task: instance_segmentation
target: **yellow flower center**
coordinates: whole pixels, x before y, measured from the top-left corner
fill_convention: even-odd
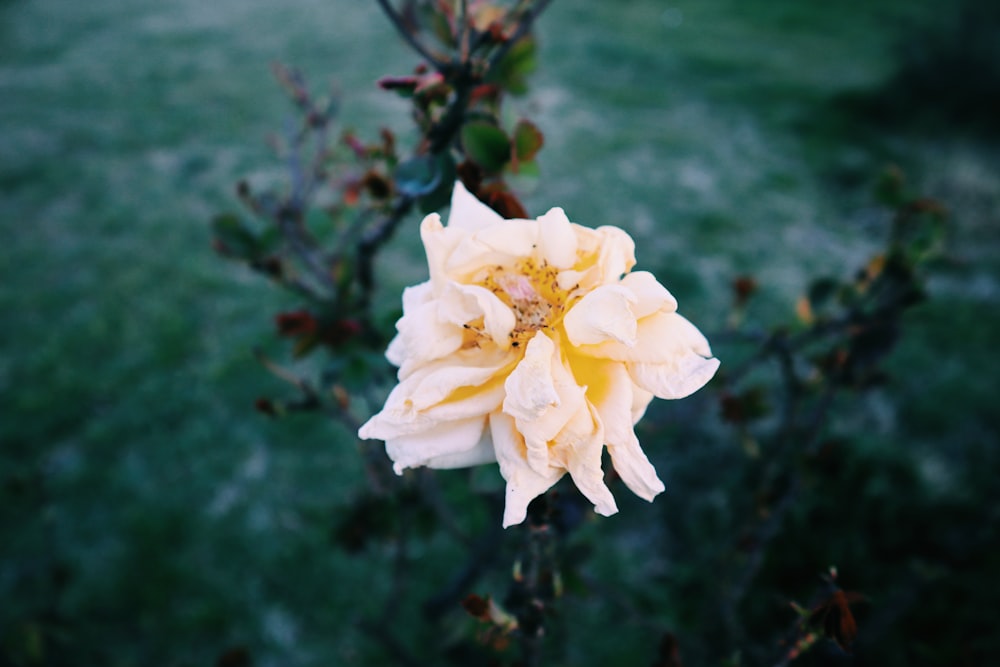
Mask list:
[[[559,287],[557,269],[548,265],[544,260],[540,262],[533,258],[526,258],[509,267],[499,266],[490,267],[478,283],[495,294],[498,298],[512,309],[517,322],[510,336],[512,347],[520,347],[533,337],[538,330],[555,327],[562,319],[569,297],[569,292]],[[477,334],[481,334],[482,321],[469,322],[466,327]]]

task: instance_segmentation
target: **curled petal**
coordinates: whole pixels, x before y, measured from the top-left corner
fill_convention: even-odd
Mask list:
[[[635,253],[635,245],[633,239],[620,228],[612,226],[603,226],[596,229],[601,237],[598,264],[600,271],[600,284],[607,284],[616,282],[636,264]]]
[[[719,360],[714,358],[707,359],[691,352],[670,363],[640,363],[628,364],[629,373],[638,385],[660,398],[669,399],[680,399],[688,396],[704,386],[714,375],[720,364]]]
[[[387,352],[390,361],[399,361],[399,378],[403,379],[410,375],[415,368],[425,363],[445,357],[460,349],[463,339],[463,328],[442,320],[437,317],[438,304],[428,300],[406,314],[396,323],[398,334]]]
[[[511,309],[492,292],[480,286],[449,282],[443,291],[441,299],[438,303],[437,316],[458,327],[482,317],[484,330],[491,339],[503,347],[509,346],[509,335],[516,325],[516,319]]]
[[[634,271],[623,277],[619,284],[630,291],[636,297],[632,304],[632,311],[637,319],[642,318],[657,312],[672,312],[677,310],[677,302],[665,287],[657,281],[651,273],[644,271]]]
[[[503,411],[514,418],[517,429],[524,439],[528,464],[537,471],[543,474],[550,464],[550,444],[565,427],[575,414],[585,407],[584,393],[568,370],[563,366],[555,343],[542,332],[538,332],[528,343],[524,357],[505,382],[505,398],[503,404]]]
[[[599,419],[594,415],[590,406],[586,405],[579,409],[555,439],[556,445],[554,455],[561,459],[564,466],[570,474],[574,483],[584,496],[594,504],[596,513],[606,516],[614,515],[618,510],[613,496],[604,482],[604,473],[601,466],[604,441],[604,433]]]
[[[467,351],[458,352],[447,359],[430,363],[417,369],[398,384],[390,394],[382,411],[371,418],[358,432],[362,439],[388,439],[428,431],[443,422],[449,422],[485,415],[499,408],[504,397],[503,380],[507,367],[512,367],[514,358],[497,350],[494,354],[469,355]]]
[[[694,325],[677,313],[658,312],[638,320],[636,341],[632,347],[611,339],[599,344],[584,344],[577,347],[579,353],[594,357],[634,363],[670,363],[691,352],[704,357],[711,357],[711,351],[706,339]]]
[[[506,481],[505,508],[503,522],[504,528],[520,523],[525,519],[528,505],[533,499],[553,486],[566,472],[562,469],[551,467],[540,473],[529,466],[524,453],[524,440],[517,430],[513,418],[503,413],[492,413],[488,419],[497,459],[501,473]]]
[[[636,400],[634,384],[622,364],[607,364],[606,372],[609,376],[609,389],[595,406],[603,423],[606,443],[614,468],[631,491],[649,502],[665,488],[652,465],[642,450],[633,429],[633,411]],[[640,396],[640,401],[645,400],[646,405],[651,397],[647,392],[642,391],[649,399]]]
[[[550,265],[558,269],[570,269],[577,260],[577,235],[574,229],[574,225],[569,221],[562,208],[553,208],[538,219],[538,250],[542,258]]]
[[[631,307],[638,300],[631,291],[620,285],[606,285],[589,292],[566,313],[563,323],[570,342],[573,346],[586,345],[597,345],[609,340],[630,348],[636,343],[637,323]]]

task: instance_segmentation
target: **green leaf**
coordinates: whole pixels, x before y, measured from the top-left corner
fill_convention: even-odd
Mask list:
[[[488,172],[498,172],[509,160],[511,156],[511,142],[505,133],[498,127],[490,123],[482,121],[474,121],[463,126],[461,135],[462,143],[466,153],[471,160]]]
[[[418,197],[429,194],[437,188],[441,181],[442,174],[434,155],[420,155],[400,163],[393,174],[398,191],[407,196]]]
[[[533,36],[527,35],[517,41],[510,49],[503,58],[488,74],[486,81],[499,84],[513,95],[521,95],[528,91],[527,77],[536,67],[536,42]]]
[[[525,119],[521,119],[515,127],[513,141],[515,154],[519,163],[531,162],[544,143],[544,138],[542,132],[531,122]]]

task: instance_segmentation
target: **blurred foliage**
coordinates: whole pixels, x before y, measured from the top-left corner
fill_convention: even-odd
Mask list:
[[[263,377],[249,355],[285,359],[304,373],[325,372],[297,354],[320,336],[333,350],[353,326],[247,283],[205,251],[207,212],[232,207],[219,186],[246,174],[253,193],[281,183],[257,142],[287,111],[265,83],[268,60],[294,62],[320,81],[334,70],[346,94],[337,115],[344,128],[394,122],[411,104],[368,85],[384,72],[406,72],[413,62],[375,10],[352,3],[307,3],[301,10],[249,2],[170,4],[42,0],[0,5],[2,241],[0,380],[6,397],[0,427],[0,665],[224,665],[403,664],[410,650],[441,652],[452,665],[515,659],[518,647],[497,630],[521,602],[511,592],[511,565],[531,546],[499,533],[495,469],[408,475],[392,495],[372,496],[364,462],[379,451],[356,451],[350,430],[300,415],[273,421],[251,411],[260,394],[282,396],[287,383]],[[1000,580],[995,399],[997,316],[997,147],[991,138],[965,142],[966,118],[899,128],[913,110],[991,94],[989,61],[969,67],[966,52],[989,55],[990,2],[954,12],[932,2],[831,5],[720,1],[694,3],[554,3],[524,61],[541,64],[521,108],[546,135],[537,161],[546,185],[519,198],[528,209],[560,203],[580,222],[624,224],[638,238],[640,266],[654,270],[700,322],[751,330],[784,320],[796,331],[842,312],[877,266],[858,261],[876,251],[888,220],[869,205],[871,177],[886,160],[898,161],[925,192],[949,204],[946,254],[934,260],[926,300],[902,314],[898,340],[873,377],[866,362],[849,367],[870,383],[862,396],[844,395],[816,448],[799,462],[801,492],[763,552],[753,528],[770,515],[791,472],[770,470],[767,434],[782,403],[766,392],[776,375],[756,376],[723,394],[652,407],[639,433],[669,490],[651,507],[621,495],[621,515],[595,522],[568,487],[556,497],[549,520],[559,529],[560,597],[546,623],[545,664],[759,664],[819,632],[798,665],[988,665],[998,650],[992,592]],[[417,244],[402,237],[387,247],[372,307],[372,331],[390,331],[400,288],[421,278]],[[401,173],[374,154],[357,162],[357,196],[378,199],[387,174],[403,175],[418,198],[442,166],[419,160]],[[215,222],[219,241],[267,271],[272,241],[248,216]],[[744,628],[727,628],[718,604],[754,553],[762,553],[760,570],[736,610]],[[380,355],[359,345],[332,370],[346,387],[363,386]],[[858,628],[850,657],[835,642],[846,617],[827,573],[835,564],[840,591],[865,595],[847,607]],[[531,154],[532,131],[514,117],[497,124],[522,155]],[[879,115],[838,105],[849,92],[904,115]],[[887,261],[879,273],[889,294],[906,275]],[[855,337],[844,341],[864,361],[880,341]],[[477,614],[461,605],[472,593],[500,608]],[[740,352],[720,340],[716,349],[727,369],[739,363]],[[939,236],[918,225],[918,247],[935,250]],[[337,222],[325,213],[304,220],[311,229],[328,230]],[[729,287],[740,275],[744,301],[731,308]],[[277,414],[295,412],[297,398],[269,404]],[[436,529],[442,510],[453,517],[446,536]],[[369,620],[388,613],[392,636]],[[760,493],[764,480],[776,481],[779,494]],[[448,588],[481,569],[477,583]]]

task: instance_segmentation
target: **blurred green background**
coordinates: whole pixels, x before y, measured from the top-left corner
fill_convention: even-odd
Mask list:
[[[0,521],[0,665],[202,665],[251,659],[255,665],[394,664],[392,657],[357,631],[355,621],[379,608],[392,583],[382,576],[388,555],[374,548],[363,558],[345,552],[329,538],[339,512],[365,484],[351,434],[317,416],[272,421],[252,411],[255,397],[285,391],[250,356],[256,344],[275,346],[271,317],[295,302],[211,251],[207,222],[214,213],[236,207],[232,184],[240,177],[272,183],[282,172],[264,140],[293,117],[268,69],[273,60],[299,66],[317,89],[333,81],[342,95],[342,124],[372,138],[382,123],[406,133],[405,105],[373,86],[377,76],[409,72],[415,61],[371,2],[322,1],[3,0],[0,4]],[[680,300],[682,312],[708,332],[724,328],[733,277],[751,273],[762,287],[751,316],[763,325],[794,319],[794,302],[810,276],[850,274],[880,244],[884,220],[872,204],[871,186],[881,167],[898,163],[916,186],[951,209],[949,252],[930,279],[931,300],[909,316],[903,343],[890,358],[891,383],[850,410],[842,426],[852,436],[839,467],[790,518],[761,577],[770,592],[744,611],[785,619],[787,598],[806,595],[826,566],[839,565],[843,584],[873,598],[861,621],[857,664],[979,664],[997,649],[998,515],[996,397],[1000,332],[1000,102],[999,17],[991,3],[880,2],[804,3],[797,0],[682,0],[678,2],[562,0],[539,22],[540,64],[529,94],[507,110],[533,118],[546,135],[540,185],[524,197],[533,215],[557,204],[581,224],[619,224],[636,237],[640,267],[653,270]],[[646,445],[669,489],[652,507],[621,497],[622,517],[587,525],[592,574],[676,630],[688,665],[715,664],[713,617],[690,602],[711,588],[712,549],[737,512],[741,451],[735,442],[702,443],[694,420],[716,420],[711,395],[682,406],[658,406],[649,419],[672,435]],[[610,638],[591,632],[567,650],[566,664],[652,664],[657,638],[633,623]],[[425,275],[413,218],[383,256],[380,310],[396,309],[401,288]],[[419,602],[454,570],[457,552],[428,538],[400,625],[419,626]],[[564,624],[598,623],[608,609],[583,595],[563,611]],[[452,626],[467,633],[469,620],[458,614]]]

